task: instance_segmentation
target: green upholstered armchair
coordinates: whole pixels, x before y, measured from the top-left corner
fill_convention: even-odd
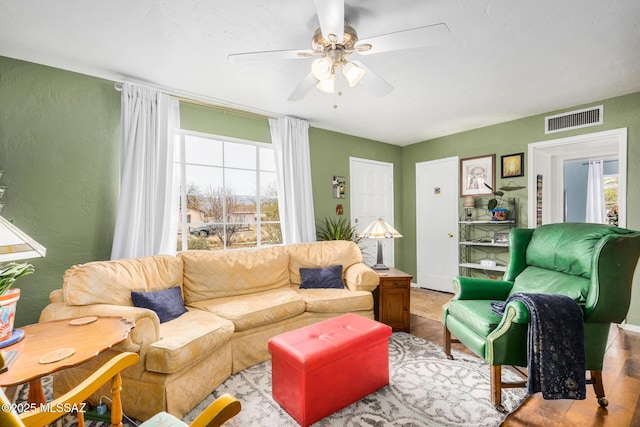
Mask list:
[[[605,397],[601,373],[610,324],[624,321],[629,307],[633,276],[640,253],[640,233],[626,229],[596,224],[572,223],[560,223],[541,226],[535,229],[512,229],[510,233],[510,260],[503,280],[462,277],[454,278],[455,297],[445,306],[443,314],[445,353],[451,358],[451,342],[460,342],[487,362],[491,371],[491,398],[497,409],[503,412],[501,390],[507,387],[524,387],[526,382],[502,383],[501,365],[527,367],[527,336],[529,313],[525,305],[518,301],[508,303],[502,318],[491,311],[491,301],[505,301],[511,294],[520,293],[562,294],[572,298],[583,311],[586,368],[591,374],[586,384],[593,384],[598,403],[604,408],[608,403]]]

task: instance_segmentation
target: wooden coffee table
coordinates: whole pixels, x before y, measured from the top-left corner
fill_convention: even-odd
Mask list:
[[[2,350],[7,351],[18,351],[18,356],[6,372],[0,374],[0,386],[5,387],[30,382],[28,402],[39,405],[47,403],[41,383],[41,378],[59,370],[72,367],[83,363],[95,357],[100,353],[124,341],[135,324],[121,317],[113,316],[89,316],[81,318],[51,321],[20,327],[25,333],[24,339]]]

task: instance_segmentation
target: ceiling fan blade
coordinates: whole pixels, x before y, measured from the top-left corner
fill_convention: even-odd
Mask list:
[[[327,40],[330,40],[329,35],[334,34],[337,38],[337,43],[342,43],[344,34],[344,0],[315,0],[315,2],[318,18],[323,37]]]
[[[297,101],[303,99],[313,88],[316,85],[317,81],[311,72],[299,83],[299,84],[294,90],[287,100],[292,101]]]
[[[379,97],[385,96],[395,89],[387,82],[381,77],[359,61],[351,61],[366,72],[358,84],[362,86]]]
[[[228,55],[227,59],[229,63],[245,64],[275,61],[300,59],[309,57],[318,54],[312,50],[299,50],[284,50],[268,51],[233,54]]]
[[[391,51],[443,44],[451,41],[451,34],[446,24],[442,23],[433,25],[395,32],[360,40],[358,44],[370,44],[372,49],[356,52],[360,55],[369,55]]]

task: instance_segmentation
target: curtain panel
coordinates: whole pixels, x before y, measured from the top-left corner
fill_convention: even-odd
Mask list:
[[[600,160],[596,161],[590,161],[588,165],[587,195],[586,204],[586,223],[597,223],[601,224],[606,223],[605,208],[605,200],[603,174],[603,161]]]
[[[174,130],[179,128],[179,101],[157,90],[142,86],[125,83],[122,85],[121,104],[120,171],[120,189],[111,259],[140,257],[161,254],[175,254],[177,241],[178,215],[178,196],[177,187],[174,183]]]
[[[308,129],[309,125],[307,121],[289,117],[274,119],[269,119],[270,130],[275,154],[279,194],[279,209],[283,239],[284,244],[316,241],[316,235],[312,188]]]

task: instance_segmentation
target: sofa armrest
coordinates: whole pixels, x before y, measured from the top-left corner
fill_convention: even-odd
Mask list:
[[[487,279],[458,276],[453,281],[453,286],[455,291],[455,295],[453,299],[464,300],[491,300],[502,301],[506,300],[514,282],[499,280]]]
[[[120,316],[130,321],[135,323],[135,328],[132,329],[127,339],[123,343],[119,344],[118,349],[122,351],[129,351],[139,353],[145,353],[148,347],[160,339],[159,325],[160,325],[158,317],[152,310],[130,306],[121,306],[105,304],[97,304],[81,306],[69,306],[62,302],[55,302],[46,306],[40,314],[39,322],[63,319],[68,319],[89,316]]]
[[[344,278],[347,288],[352,291],[366,291],[373,292],[379,284],[379,276],[375,271],[363,263],[360,262],[352,265],[344,271]]]

